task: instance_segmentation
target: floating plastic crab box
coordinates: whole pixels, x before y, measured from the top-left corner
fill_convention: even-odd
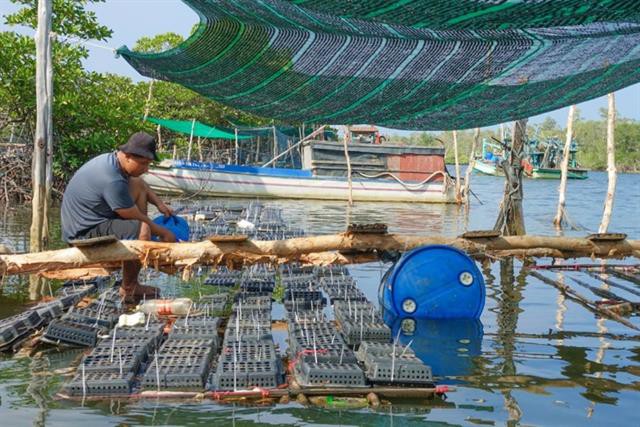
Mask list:
[[[485,299],[485,284],[482,274],[472,259],[463,252],[453,247],[442,245],[431,245],[417,248],[406,253],[386,272],[379,289],[379,303],[394,316],[411,317],[418,319],[428,319],[479,318],[483,310]]]

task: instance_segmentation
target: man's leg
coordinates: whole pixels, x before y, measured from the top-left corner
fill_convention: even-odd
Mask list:
[[[142,178],[131,177],[129,180],[129,189],[131,197],[138,208],[143,214],[147,215],[148,209],[148,194],[149,188]],[[151,240],[151,233],[149,225],[142,222],[140,230],[139,240]]]
[[[138,261],[124,261],[122,271],[123,280],[121,290],[121,294],[126,297],[130,296],[135,297],[144,295],[152,298],[159,294],[158,289],[154,287],[140,285],[138,279],[142,264]],[[146,183],[140,178],[131,177],[129,180],[129,186],[130,194],[134,202],[140,211],[146,215],[148,199],[147,194],[148,188]],[[138,238],[140,240],[151,240],[151,234],[149,225],[145,223],[141,223]]]

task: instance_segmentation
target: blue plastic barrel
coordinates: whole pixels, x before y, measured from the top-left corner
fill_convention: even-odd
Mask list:
[[[176,216],[168,216],[160,215],[153,219],[154,223],[159,225],[170,230],[176,237],[177,241],[189,241],[190,233],[190,229],[188,223],[184,218]],[[153,240],[157,241],[159,240],[157,236],[153,236]]]
[[[453,247],[442,245],[431,245],[417,248],[404,254],[384,276],[379,291],[379,303],[393,315],[401,317],[409,316],[418,319],[428,319],[479,318],[483,310],[485,299],[485,284],[482,274],[473,260],[463,252]]]

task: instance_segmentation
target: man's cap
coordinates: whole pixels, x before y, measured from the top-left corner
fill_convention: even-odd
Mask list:
[[[156,142],[154,137],[145,132],[137,132],[130,137],[127,143],[120,146],[119,149],[121,152],[144,157],[151,160],[158,161],[159,159],[156,153]]]

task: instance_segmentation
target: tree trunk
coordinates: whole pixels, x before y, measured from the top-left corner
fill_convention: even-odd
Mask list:
[[[573,139],[573,125],[576,107],[574,104],[569,109],[566,136],[561,165],[561,179],[559,189],[559,197],[556,215],[553,222],[556,227],[560,229],[562,228],[562,221],[566,216],[565,212],[566,198],[566,191],[568,175],[568,168],[571,144]]]
[[[46,213],[46,160],[51,109],[49,95],[49,90],[47,86],[47,61],[49,57],[48,51],[50,42],[50,37],[52,6],[50,0],[38,0],[38,23],[36,41],[36,129],[34,143],[32,165],[32,220],[30,232],[30,252],[41,252],[44,248],[44,217]],[[41,295],[42,288],[44,284],[40,277],[31,276],[29,293],[31,299],[38,299]]]
[[[455,186],[456,202],[461,205],[462,202],[461,190],[460,175],[460,169],[458,148],[457,139],[457,131],[453,130],[453,135],[454,155],[455,171],[456,177],[455,182]]]
[[[480,128],[475,128],[473,141],[470,153],[469,154],[469,160],[465,176],[464,185],[464,189],[463,194],[465,198],[466,203],[469,204],[470,188],[470,183],[471,175],[475,162],[475,154],[478,146],[480,134]]]
[[[508,236],[495,238],[469,239],[458,237],[381,234],[344,233],[335,235],[316,236],[274,241],[257,241],[247,240],[238,242],[212,241],[173,243],[127,240],[90,247],[76,248],[75,247],[45,252],[13,255],[0,255],[0,274],[35,273],[73,269],[120,268],[122,261],[139,260],[145,265],[170,271],[180,268],[189,269],[195,265],[224,265],[236,268],[257,263],[282,263],[296,261],[316,265],[360,263],[375,261],[381,251],[406,251],[419,246],[433,244],[450,245],[479,258],[487,257],[530,256],[562,258],[592,257],[613,258],[633,257],[640,258],[640,240],[594,241],[583,238],[540,236]]]
[[[599,229],[599,233],[606,233],[609,225],[613,207],[617,180],[615,160],[615,146],[614,131],[616,118],[615,105],[615,98],[614,93],[609,93],[608,98],[607,138],[607,159],[608,185],[602,220]]]
[[[526,234],[522,201],[523,200],[522,171],[521,159],[524,143],[526,139],[526,131],[527,119],[523,119],[514,122],[512,134],[512,141],[509,154],[502,163],[506,181],[503,198],[501,202],[499,214],[494,229],[500,231],[503,235],[512,236]],[[504,150],[506,155],[508,150]]]

